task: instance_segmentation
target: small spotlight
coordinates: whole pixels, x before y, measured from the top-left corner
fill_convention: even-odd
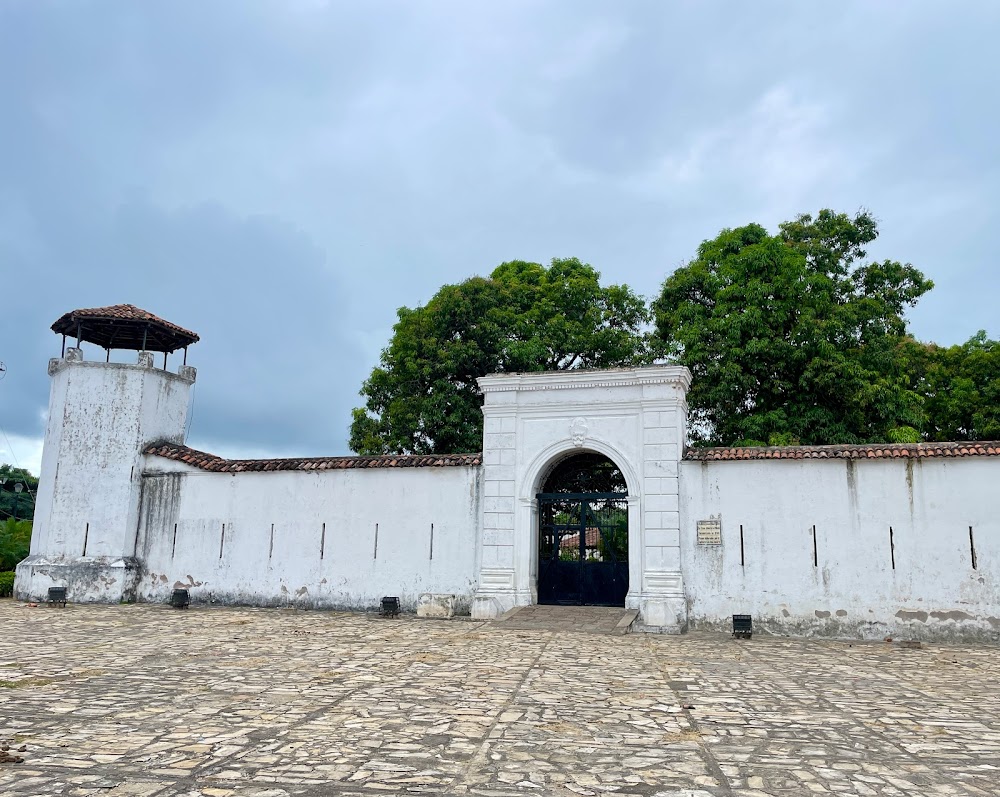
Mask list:
[[[65,608],[67,600],[67,588],[64,586],[59,586],[55,587],[48,587],[47,602],[50,606],[58,605]]]
[[[399,598],[394,596],[391,597],[387,596],[381,599],[381,604],[380,615],[387,617],[396,617],[400,612]]]
[[[190,603],[189,593],[187,589],[174,589],[171,596],[170,605],[176,609],[181,609],[188,608]]]
[[[750,639],[752,636],[752,617],[748,614],[733,615],[733,637],[736,638]]]

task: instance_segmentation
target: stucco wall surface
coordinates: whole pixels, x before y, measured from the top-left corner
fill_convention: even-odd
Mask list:
[[[51,390],[30,554],[18,567],[14,593],[21,599],[43,598],[49,586],[67,585],[74,602],[130,599],[135,567],[132,560],[138,516],[143,446],[157,440],[182,442],[189,404],[189,392],[195,378],[194,368],[183,368],[180,375],[152,367],[152,354],[141,353],[137,364],[85,362],[79,349],[69,349],[65,357],[50,360]]]
[[[733,613],[752,613],[755,627],[791,634],[911,638],[1000,639],[1000,459],[970,457],[950,459],[691,461],[681,462],[681,550],[691,626],[730,628]],[[698,545],[696,521],[721,518],[722,546]]]
[[[138,555],[145,567],[138,588],[138,600],[166,601],[174,588],[188,588],[193,601],[260,605],[374,609],[383,595],[398,596],[404,609],[414,611],[421,592],[456,594],[459,613],[468,613],[478,570],[477,554],[480,519],[478,467],[443,467],[235,473],[210,473],[147,455],[140,517]]]

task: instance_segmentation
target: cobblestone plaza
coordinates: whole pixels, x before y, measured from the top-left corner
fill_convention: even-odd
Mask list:
[[[928,645],[916,650],[889,643],[857,643],[761,637],[741,642],[716,634],[614,636],[563,630],[535,630],[467,620],[435,621],[327,612],[196,607],[184,612],[153,605],[32,607],[6,600],[0,602],[0,744],[0,794],[10,797],[51,795],[257,797],[390,794],[577,795],[955,795],[1000,795],[1000,658],[991,647]]]

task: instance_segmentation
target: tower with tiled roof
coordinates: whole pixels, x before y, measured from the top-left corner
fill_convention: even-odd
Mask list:
[[[61,356],[50,360],[48,371],[52,380],[30,556],[17,566],[15,594],[21,600],[44,600],[49,586],[65,586],[71,602],[114,602],[133,599],[140,568],[136,543],[141,491],[142,452],[151,442],[184,442],[195,370],[187,364],[187,349],[199,336],[135,306],[128,304],[72,311],[59,318],[51,328],[62,337]],[[111,362],[111,353],[119,349],[138,352],[134,362]],[[169,356],[182,358],[176,370],[169,370]]]

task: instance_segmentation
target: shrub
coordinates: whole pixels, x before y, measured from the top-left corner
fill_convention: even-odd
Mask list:
[[[17,563],[27,557],[29,553],[32,528],[32,522],[25,520],[16,521],[10,518],[0,523],[0,572],[13,570]]]
[[[9,597],[13,594],[13,589],[15,576],[15,572],[0,572],[0,598]]]

